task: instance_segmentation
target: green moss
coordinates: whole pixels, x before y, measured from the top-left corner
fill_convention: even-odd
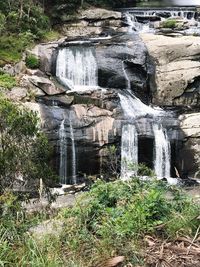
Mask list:
[[[39,59],[33,55],[30,55],[26,57],[26,66],[31,69],[35,69],[39,68]]]
[[[174,28],[178,25],[177,24],[176,20],[172,19],[168,19],[168,20],[162,22],[161,26],[164,28]]]
[[[16,79],[8,74],[4,73],[0,73],[0,87],[4,87],[5,88],[10,89],[15,86],[17,85],[16,80]]]

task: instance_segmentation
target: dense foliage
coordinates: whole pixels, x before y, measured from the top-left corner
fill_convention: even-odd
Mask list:
[[[53,178],[53,174],[49,168],[48,164],[50,153],[50,148],[46,137],[39,130],[38,123],[38,119],[35,113],[29,111],[23,107],[23,108],[13,103],[2,97],[0,99],[0,193],[4,193],[4,190],[14,185],[12,184],[19,179],[23,179],[24,183],[29,180],[42,179],[45,181],[49,178]]]

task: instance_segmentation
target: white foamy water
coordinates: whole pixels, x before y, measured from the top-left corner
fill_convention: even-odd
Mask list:
[[[167,178],[171,177],[170,173],[171,159],[171,154],[170,143],[166,132],[161,125],[155,124],[154,123],[153,128],[155,139],[155,143],[154,162],[154,169],[156,174],[158,178],[163,178],[163,177]]]
[[[92,47],[78,46],[69,47],[65,48],[59,50],[57,60],[56,71],[56,75],[63,85],[67,87],[72,90],[85,90],[89,87],[97,87],[98,83],[97,68],[97,64],[96,59],[94,54],[94,50]]]
[[[127,124],[122,127],[122,131],[121,150],[121,179],[123,180],[127,180],[135,175],[137,175],[137,170],[136,170],[138,162],[138,136],[136,128],[133,124]]]

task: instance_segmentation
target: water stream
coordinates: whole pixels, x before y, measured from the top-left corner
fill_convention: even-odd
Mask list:
[[[63,119],[60,126],[59,131],[59,138],[60,156],[59,174],[60,179],[60,183],[62,184],[66,184],[67,182],[67,135],[65,129],[65,119]]]
[[[127,180],[131,178],[132,176],[137,175],[138,154],[138,136],[136,128],[133,124],[126,124],[122,126],[122,131],[121,150],[121,179],[123,180]]]
[[[72,146],[72,183],[75,184],[77,183],[76,176],[76,150],[75,145],[74,132],[72,124],[71,118],[71,116],[69,121],[70,123],[70,135]]]
[[[154,167],[155,173],[158,178],[167,178],[171,177],[171,170],[170,172],[171,166],[171,154],[170,143],[167,134],[166,130],[163,129],[162,125],[156,124],[155,125],[154,123],[153,128],[155,139],[155,144],[154,163]]]

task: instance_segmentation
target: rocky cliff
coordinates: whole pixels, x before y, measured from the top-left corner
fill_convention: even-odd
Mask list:
[[[120,102],[119,94],[128,89],[146,104],[152,104],[167,108],[165,115],[157,118],[167,130],[170,139],[173,156],[172,165],[177,168],[180,173],[194,176],[198,172],[200,165],[199,147],[200,143],[200,130],[198,121],[200,68],[199,59],[200,52],[199,37],[167,37],[160,35],[144,34],[140,36],[136,33],[129,33],[123,23],[121,13],[117,12],[101,10],[91,10],[80,14],[75,23],[71,18],[62,18],[65,22],[60,26],[64,35],[62,39],[49,43],[39,44],[31,51],[27,51],[27,54],[32,54],[38,57],[40,61],[40,69],[32,70],[24,68],[18,73],[19,85],[6,94],[14,100],[24,102],[24,104],[40,114],[42,127],[47,134],[54,147],[55,152],[54,165],[57,170],[59,169],[60,145],[59,131],[63,120],[66,134],[67,146],[68,167],[70,175],[72,175],[71,167],[73,158],[72,151],[72,129],[76,147],[76,168],[79,173],[96,174],[100,172],[101,165],[105,150],[108,145],[113,144],[119,147],[121,142],[122,127],[124,123],[130,122],[130,118],[126,117]],[[95,88],[82,91],[71,91],[60,83],[56,76],[56,61],[59,50],[68,47],[76,47],[85,42],[89,46],[93,47],[96,57],[99,89]],[[139,158],[152,164],[153,142],[154,135],[152,126],[155,116],[144,112],[143,116],[138,116],[136,122],[140,145]],[[147,107],[135,99],[136,106],[132,113],[138,113]],[[149,152],[151,159],[144,159]],[[171,109],[176,111],[172,116]]]
[[[146,45],[150,56],[154,65],[155,75],[154,85],[151,88],[152,96],[152,102],[157,105],[162,106],[168,106],[177,108],[180,112],[184,114],[179,117],[180,125],[180,129],[183,135],[183,142],[180,147],[177,157],[179,164],[186,174],[198,175],[200,158],[199,141],[200,143],[199,134],[200,130],[199,125],[199,119],[200,113],[198,113],[200,106],[199,98],[200,80],[200,64],[199,60],[200,54],[200,37],[194,36],[185,36],[171,37],[160,35],[142,34],[141,37],[143,41]]]

